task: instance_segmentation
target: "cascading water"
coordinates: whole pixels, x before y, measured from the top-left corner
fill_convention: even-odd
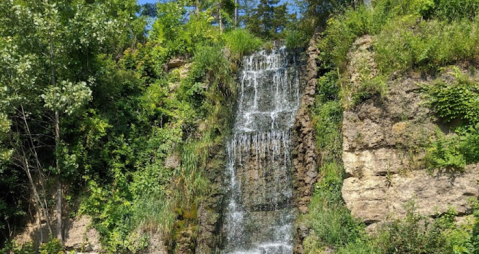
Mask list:
[[[292,198],[291,160],[290,155],[291,137],[290,130],[294,122],[294,117],[300,103],[301,94],[299,68],[296,62],[296,56],[287,52],[284,47],[269,52],[261,51],[243,59],[243,68],[240,74],[240,92],[237,113],[232,137],[227,146],[227,172],[229,183],[230,198],[226,213],[224,230],[226,237],[226,242],[223,254],[293,254],[293,224],[295,217],[295,212],[291,202]]]

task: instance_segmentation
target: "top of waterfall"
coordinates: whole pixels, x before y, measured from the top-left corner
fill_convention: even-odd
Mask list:
[[[299,68],[295,54],[290,54],[284,45],[276,49],[260,51],[243,58],[243,68],[241,72],[240,83],[241,83],[238,110],[236,119],[235,130],[241,132],[269,131],[273,130],[288,129],[292,125],[295,113],[299,105],[301,95],[300,86]]]

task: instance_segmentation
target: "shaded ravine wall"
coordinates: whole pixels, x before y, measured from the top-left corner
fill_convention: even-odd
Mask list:
[[[308,208],[313,192],[313,188],[318,179],[318,152],[315,145],[315,133],[311,115],[310,114],[315,98],[315,92],[317,83],[319,62],[318,61],[319,50],[316,45],[319,35],[315,35],[310,41],[306,53],[307,57],[306,74],[306,84],[300,106],[295,118],[295,123],[292,130],[292,136],[293,181],[293,203],[298,209],[300,214],[307,214]],[[295,240],[294,253],[299,254],[303,253],[303,241],[309,233],[309,229],[302,226],[296,222],[295,229]]]

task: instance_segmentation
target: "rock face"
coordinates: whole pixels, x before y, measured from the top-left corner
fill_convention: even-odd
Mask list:
[[[317,153],[315,146],[314,130],[310,115],[310,107],[313,105],[315,97],[315,91],[317,83],[318,65],[317,60],[319,52],[316,46],[316,42],[320,36],[315,35],[310,41],[307,51],[306,85],[298,112],[295,117],[295,122],[293,128],[293,136],[292,141],[293,151],[292,155],[293,163],[293,201],[295,206],[298,207],[300,213],[304,214],[308,212],[308,208],[313,192],[313,187],[317,180],[318,175],[317,170]],[[304,239],[308,234],[308,230],[303,228],[298,224],[295,230],[295,240],[294,253],[303,253],[302,243]]]
[[[222,217],[224,205],[224,199],[225,193],[223,183],[223,174],[225,166],[224,163],[225,159],[224,152],[224,146],[218,146],[212,148],[213,151],[210,158],[210,162],[207,166],[206,172],[206,176],[210,181],[212,183],[210,195],[198,205],[198,214],[197,218],[199,227],[197,236],[195,253],[216,253],[221,244],[221,238],[220,229],[223,222]]]
[[[99,234],[91,225],[91,218],[88,216],[81,216],[73,219],[65,220],[64,223],[64,246],[67,251],[74,251],[82,253],[99,253],[101,250],[101,244],[99,240]],[[36,249],[42,244],[42,241],[47,241],[49,232],[44,224],[42,226],[42,233],[37,223],[28,223],[23,233],[15,237],[16,244],[22,245],[32,241]],[[41,238],[43,233],[43,239]]]
[[[71,250],[75,250],[85,252],[97,252],[101,250],[101,245],[99,239],[99,234],[91,225],[91,218],[87,216],[82,216],[69,221],[66,225],[65,236],[65,240],[64,245],[66,249]]]
[[[160,232],[156,232],[158,233],[152,233],[150,234],[149,243],[147,248],[140,253],[142,254],[168,254],[168,250],[166,246],[166,244]]]
[[[425,171],[423,146],[439,127],[433,115],[424,103],[417,83],[431,82],[431,78],[422,76],[418,74],[413,74],[388,82],[389,94],[384,98],[374,97],[343,113],[343,160],[347,177],[344,181],[342,192],[344,201],[354,217],[359,218],[367,224],[373,224],[392,217],[401,217],[406,214],[405,205],[410,202],[414,202],[419,213],[429,216],[446,212],[450,207],[454,207],[459,214],[463,215],[469,213],[468,198],[478,195],[477,182],[479,165],[469,165],[463,174],[429,174]],[[357,83],[355,62],[369,62],[372,54],[369,50],[370,38],[366,39],[362,38],[354,45],[362,45],[353,48],[350,54],[351,64],[349,71],[352,85]],[[360,60],[361,56],[369,60]]]

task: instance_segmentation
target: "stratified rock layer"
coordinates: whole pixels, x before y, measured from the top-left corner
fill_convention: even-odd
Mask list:
[[[427,216],[444,213],[452,207],[461,215],[469,213],[468,198],[478,195],[477,181],[479,165],[468,165],[464,173],[447,174],[443,173],[428,174],[425,168],[423,147],[434,134],[435,129],[439,128],[434,117],[425,104],[417,84],[431,82],[431,79],[426,76],[412,74],[399,79],[388,82],[389,92],[384,98],[374,97],[343,113],[343,160],[347,177],[343,184],[342,194],[346,204],[353,216],[362,220],[367,224],[371,224],[383,221],[388,218],[396,218],[404,216],[406,212],[405,207],[409,202],[414,202],[418,212]],[[352,64],[348,68],[353,86],[358,81],[355,63],[369,63],[373,57],[370,47],[371,40],[369,37],[358,40],[349,55]],[[368,58],[363,60],[357,58]]]

